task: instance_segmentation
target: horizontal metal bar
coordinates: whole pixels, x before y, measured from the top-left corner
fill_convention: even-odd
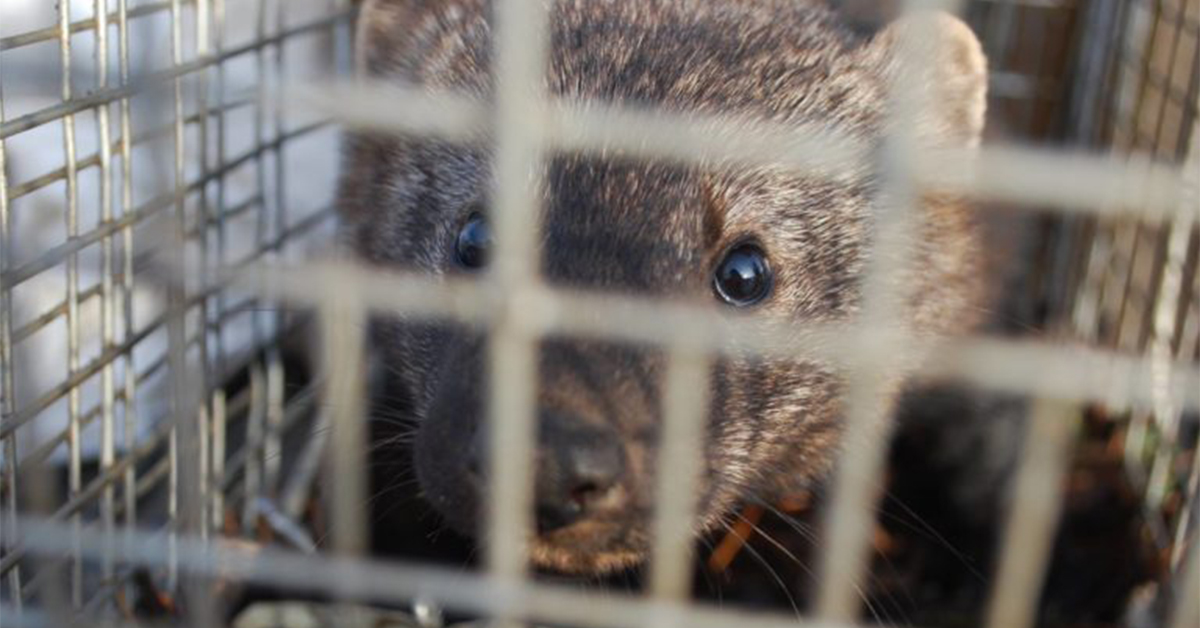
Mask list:
[[[825,125],[809,124],[797,126],[729,116],[684,115],[615,107],[596,102],[580,103],[557,101],[549,107],[547,119],[538,126],[541,141],[551,148],[598,151],[615,148],[643,156],[704,163],[719,160],[742,160],[760,164],[791,166],[823,172],[861,174],[861,164],[866,156],[867,146],[857,138],[830,131]],[[476,99],[452,92],[427,90],[389,83],[297,85],[286,88],[284,98],[277,99],[287,108],[315,108],[352,128],[388,132],[413,133],[457,141],[476,140],[488,134],[488,107]]]
[[[37,399],[30,405],[18,410],[8,417],[4,425],[0,427],[0,438],[7,436],[34,418],[41,412],[100,371],[105,366],[134,347],[165,322],[165,315],[160,315],[154,323],[139,331],[122,343],[104,351],[86,365],[70,375],[67,379]]]
[[[130,350],[150,334],[159,329],[165,324],[167,317],[165,312],[120,345],[113,346],[31,405],[16,412],[0,427],[0,438],[4,438],[29,421],[51,404],[65,396],[73,388],[79,385],[120,355]],[[330,208],[312,214],[257,250],[255,255],[233,268],[250,268],[259,256],[330,219],[335,215]],[[227,287],[228,283],[218,283],[206,287],[202,292],[192,295],[187,301],[187,309],[190,310]],[[154,366],[161,367],[166,363],[161,360]],[[147,369],[146,374],[150,373],[153,369]]]
[[[780,359],[811,360],[837,367],[850,356],[870,351],[878,338],[893,338],[894,329],[863,328],[850,324],[781,323],[752,320],[711,307],[621,295],[529,286],[523,288],[518,300],[525,305],[519,322],[532,334],[566,334],[736,354],[749,352]],[[976,337],[936,346],[936,355],[924,361],[923,376],[961,381],[997,390],[1076,401],[1100,401],[1114,409],[1154,407],[1153,364],[1144,358],[1091,348],[1031,341],[1019,342]],[[265,264],[227,274],[213,274],[270,298],[317,306],[325,295],[312,289],[312,285],[338,285],[374,312],[429,319],[452,318],[467,325],[486,325],[497,312],[497,296],[488,284],[472,279],[437,280],[417,273],[406,273],[348,264],[300,264],[288,267]],[[1200,409],[1200,390],[1193,384],[1200,379],[1200,368],[1184,361],[1173,364],[1166,389],[1187,409]]]
[[[285,232],[256,251],[248,258],[231,268],[247,268],[259,257],[265,253],[310,230],[317,227],[323,222],[331,220],[334,215],[331,209],[323,209],[296,223]],[[19,419],[15,417],[11,420],[18,420],[17,424],[6,426],[4,431],[0,431],[0,438],[15,430],[51,403],[60,399],[71,390],[73,378],[56,388],[56,393],[46,395],[42,400],[35,402],[38,409],[27,417],[25,411],[19,414]],[[127,341],[117,348],[131,347],[162,325],[164,318],[162,315],[140,332],[137,338],[131,345]],[[188,304],[188,309],[201,303],[204,299],[209,298],[224,287],[219,285],[209,287],[205,292],[193,296]],[[162,358],[143,372],[142,378],[150,376],[150,374],[166,364],[166,358]],[[94,373],[104,365],[104,354],[88,367]],[[222,312],[221,323],[225,322],[237,312],[229,310]],[[79,382],[87,381],[85,376]],[[59,307],[65,307],[64,303]],[[120,398],[124,399],[123,393]]]
[[[62,556],[49,557],[40,561],[38,565],[39,571],[34,574],[23,583],[22,592],[24,599],[29,600],[43,591],[48,586],[50,577],[57,576],[61,578],[63,568],[72,561],[72,557],[65,551]],[[52,621],[50,625],[56,625]]]
[[[991,4],[1002,5],[1017,7],[1056,10],[1061,10],[1076,7],[1074,0],[977,0],[977,1]]]
[[[550,104],[546,119],[538,128],[547,149],[626,153],[632,156],[673,160],[703,166],[729,162],[796,169],[817,176],[862,180],[871,174],[867,161],[869,147],[862,139],[841,134],[819,124],[791,125],[737,117],[666,114],[588,102],[578,103],[559,100]],[[1149,222],[1168,220],[1181,211],[1178,194],[1182,179],[1180,166],[1139,157],[1072,153],[1042,149],[988,144],[977,149],[922,149],[913,154],[918,185],[926,192],[947,193],[979,200],[1000,201],[1038,208],[1053,207],[1066,211],[1098,215],[1130,215]],[[430,91],[393,84],[363,83],[289,87],[285,107],[315,108],[353,128],[431,136],[452,141],[473,141],[487,137],[487,109],[484,103],[460,94]]]
[[[163,327],[167,319],[167,313],[157,316],[153,321],[120,344],[110,347],[82,368],[72,374],[52,390],[44,394],[30,405],[20,409],[9,417],[4,425],[0,427],[0,439],[6,436],[27,423],[52,404],[66,396],[69,392],[100,371],[105,365],[114,361],[117,357],[130,351],[148,336]],[[202,294],[193,296],[188,303],[189,310],[197,305],[219,288],[213,288]],[[162,367],[165,363],[161,359],[153,365],[154,369],[147,369],[147,373]]]
[[[68,170],[63,166],[8,188],[9,202],[13,201],[65,178]],[[134,135],[131,139],[131,148],[141,145],[158,138],[168,135],[174,131],[174,122]],[[100,153],[98,152],[77,161],[75,171],[81,172],[93,167],[100,165]],[[225,104],[221,111],[211,110],[209,114],[225,113],[253,104],[253,100],[241,99]],[[118,138],[111,143],[111,154],[121,155],[123,138]],[[184,121],[185,125],[194,125],[200,122],[204,114],[198,113],[187,117]]]
[[[251,209],[265,202],[264,196],[256,194],[234,206],[216,213],[205,212],[204,217],[200,224],[194,224],[185,234],[188,239],[198,238],[204,229],[221,227],[221,221],[233,219],[244,214]]]
[[[29,322],[13,331],[12,341],[14,346],[19,344],[67,313],[68,305],[65,300],[45,311]],[[101,296],[102,285],[97,284],[85,290],[80,291],[78,295],[78,303],[81,308],[92,298]]]
[[[0,278],[0,283],[9,287],[17,285],[61,263],[68,257],[127,227],[133,226],[165,209],[174,207],[178,199],[176,191],[161,195],[148,201],[140,207],[116,220],[105,222],[93,230],[69,239],[45,252],[37,258],[5,272]],[[328,123],[318,122],[291,131],[272,141],[261,144],[224,164],[222,168],[210,171],[204,176],[186,185],[178,194],[185,196],[197,192],[211,182],[224,176],[265,153],[273,150],[278,146],[324,127]]]
[[[171,461],[169,457],[163,456],[157,463],[146,472],[139,474],[135,488],[136,499],[140,500],[150,493],[156,486],[168,477],[171,465]],[[114,511],[117,516],[122,515],[125,511],[123,504],[117,506]]]
[[[21,471],[17,473],[19,477],[29,471],[31,466],[39,463],[49,457],[55,448],[65,442],[69,436],[69,427],[54,436],[36,450],[21,457]],[[135,384],[140,384],[152,377],[167,365],[167,356],[163,355],[136,375]],[[95,404],[80,420],[78,428],[82,431],[102,411],[102,402]],[[125,390],[114,391],[114,400],[129,403]]]
[[[53,454],[55,449],[67,442],[71,431],[70,427],[65,427],[52,437],[30,453],[22,455],[20,462],[20,468],[16,477],[24,477],[35,465],[39,465]],[[103,409],[101,403],[97,403],[80,417],[78,421],[78,428],[81,433],[99,416]],[[117,391],[114,395],[114,400],[125,400],[123,391]]]
[[[51,520],[60,521],[76,513],[90,502],[94,502],[106,487],[118,485],[129,466],[140,462],[163,446],[171,432],[168,412],[149,422],[155,428],[149,435],[142,437],[135,450],[114,461],[103,474],[97,477],[50,516]],[[317,398],[317,387],[315,383],[309,383],[292,397],[285,412],[281,428],[285,432],[289,430],[311,409]],[[227,467],[225,481],[220,488],[225,491],[248,457],[248,450],[244,447],[231,455]],[[0,562],[0,577],[12,569],[25,555],[25,550],[19,546],[10,548]],[[235,415],[249,406],[249,390],[244,390],[231,400],[228,409],[229,415]],[[227,366],[226,377],[239,371],[258,358],[258,354],[250,354],[239,361]],[[139,499],[149,487],[143,488],[143,484],[155,482],[150,471],[139,476],[138,493]],[[27,472],[30,465],[39,462],[31,458],[42,453],[43,447],[22,462],[22,468]],[[166,476],[166,457],[157,464],[162,466],[158,480]],[[87,420],[81,420],[79,426],[80,431],[87,425]],[[98,407],[88,414],[99,415]],[[117,392],[117,398],[124,399],[123,392]],[[166,364],[164,359],[159,365]]]
[[[231,49],[220,54],[201,57],[153,74],[139,81],[128,85],[95,91],[83,97],[72,99],[50,107],[18,117],[0,124],[0,139],[4,139],[76,113],[128,98],[144,90],[149,86],[174,80],[245,54],[273,46],[287,39],[311,32],[332,27],[354,12],[350,10],[342,12],[290,28],[274,35]]]
[[[67,179],[67,168],[64,166],[16,185],[10,186],[8,190],[8,201],[13,201],[61,180]],[[97,153],[80,160],[76,164],[75,172],[79,172],[100,165],[100,155]]]
[[[334,215],[329,209],[315,213],[292,226],[286,233],[267,244],[257,252],[260,255],[272,249],[275,244],[285,242],[320,224]],[[65,440],[66,431],[58,434],[34,452],[24,457],[22,461],[22,467],[49,456],[53,448]],[[135,376],[139,384],[152,376],[168,364],[165,354]],[[211,286],[205,292],[192,296],[188,304],[189,309],[194,308],[223,288],[223,286]],[[227,365],[224,372],[218,375],[223,379],[243,368],[253,359],[253,354]],[[241,312],[238,308],[246,304],[259,302],[261,298],[250,298],[241,304],[226,309],[221,314],[219,322],[224,323]],[[85,427],[100,409],[98,404],[90,410],[80,422],[80,428]],[[143,334],[151,333],[163,322],[161,318],[143,330]],[[202,333],[192,339],[189,345],[193,345],[204,341]],[[116,400],[126,401],[125,392],[122,390],[115,393]],[[243,262],[243,267],[251,264],[256,257]],[[231,401],[230,413],[236,408],[235,401]],[[53,400],[62,399],[64,392]]]
[[[45,587],[52,582],[48,579],[54,572],[55,568],[59,568],[73,559],[69,556],[41,560],[39,565],[40,571],[24,585],[22,592],[24,599],[31,599],[40,594]],[[170,525],[162,527],[158,532],[151,532],[152,534],[165,535]],[[56,628],[65,628],[59,623],[52,622],[45,624]],[[121,582],[112,582],[101,586],[101,590],[106,586],[118,586]],[[61,615],[50,614],[50,617],[60,618]],[[95,530],[94,524],[87,529]],[[83,612],[87,613],[86,606]],[[90,621],[88,625],[93,625]],[[139,624],[137,628],[142,628]]]
[[[116,484],[120,480],[124,478],[125,470],[156,451],[169,434],[171,426],[168,421],[160,421],[151,436],[133,451],[116,461],[85,487],[73,495],[50,516],[47,520],[58,522],[75,514],[89,502],[96,500],[105,487]],[[0,560],[0,575],[5,574],[15,566],[27,553],[24,543],[19,539]]]
[[[11,50],[30,45],[47,41],[57,40],[62,32],[57,25],[0,38],[0,52]],[[126,14],[128,18],[136,18],[151,15],[169,10],[170,6],[169,0],[155,3],[138,6],[128,9]],[[95,30],[98,24],[95,16],[70,23],[69,31],[72,35],[82,32]],[[107,18],[107,24],[112,25],[119,24],[119,12],[110,12]]]
[[[218,539],[202,540],[192,536],[180,536],[173,547],[181,572],[239,582],[266,583],[282,588],[334,593],[345,590],[346,581],[358,583],[350,598],[404,605],[414,599],[432,599],[464,612],[506,616],[586,628],[611,628],[638,625],[655,616],[677,618],[680,625],[696,628],[857,628],[856,624],[797,620],[795,616],[681,601],[654,601],[632,594],[608,591],[604,595],[564,585],[544,584],[528,580],[501,580],[456,569],[396,561],[388,562],[302,553]],[[153,569],[168,565],[168,540],[156,537],[155,531],[118,534],[112,544],[99,532],[87,528],[80,535],[83,554],[89,559],[98,558],[109,546],[120,561]],[[73,541],[70,525],[29,517],[19,519],[30,551],[39,555],[52,555]]]

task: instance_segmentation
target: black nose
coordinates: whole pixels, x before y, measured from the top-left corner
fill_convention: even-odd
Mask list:
[[[619,437],[610,430],[585,424],[580,421],[558,415],[543,415],[539,440],[539,465],[537,472],[535,500],[538,531],[542,533],[565,527],[602,512],[621,509],[625,494],[620,485],[625,469],[625,458]]]

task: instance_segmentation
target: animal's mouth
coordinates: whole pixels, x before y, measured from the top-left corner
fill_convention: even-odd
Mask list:
[[[637,547],[632,539],[636,537],[628,526],[617,522],[588,521],[535,536],[531,545],[531,559],[537,566],[568,574],[597,574],[610,573],[631,567],[641,562],[644,557],[644,548]]]

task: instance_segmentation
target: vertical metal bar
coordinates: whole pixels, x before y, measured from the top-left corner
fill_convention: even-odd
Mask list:
[[[1181,563],[1184,559],[1184,553],[1190,545],[1194,554],[1200,546],[1200,534],[1191,519],[1194,515],[1195,505],[1200,498],[1200,456],[1193,456],[1190,471],[1183,490],[1185,504],[1193,504],[1192,507],[1182,509],[1176,522],[1171,547],[1170,565],[1173,570],[1181,569]],[[1193,450],[1200,450],[1200,434],[1192,444]],[[1190,544],[1186,541],[1190,531],[1195,537]],[[1198,588],[1194,584],[1189,590],[1194,591]],[[1193,572],[1197,569],[1193,567]]]
[[[246,453],[246,460],[243,478],[243,493],[242,522],[243,534],[253,535],[257,515],[256,510],[256,501],[262,492],[262,471],[261,456],[265,421],[266,393],[265,377],[262,363],[257,361],[249,367],[250,383],[250,405],[247,415],[246,438],[243,446]]]
[[[282,428],[284,409],[284,368],[277,342],[285,324],[283,308],[274,307],[272,338],[267,349],[267,387],[266,438],[264,442],[264,483],[272,494],[277,494],[282,451]],[[271,252],[277,260],[282,257],[283,242],[282,235],[287,232],[287,196],[284,142],[286,126],[286,114],[280,98],[281,90],[274,90],[276,102],[272,103],[273,121],[273,150],[275,167],[274,176],[275,217],[274,232],[270,239],[272,243]],[[277,84],[282,84],[285,74],[285,54],[286,38],[281,38],[275,46],[275,75]],[[277,1],[274,12],[275,32],[280,33],[285,32],[285,2]],[[267,251],[260,251],[259,255],[267,255]]]
[[[178,585],[177,540],[180,526],[179,506],[178,429],[173,425],[170,429],[168,437],[167,456],[167,478],[166,485],[168,493],[167,500],[168,565],[167,588],[174,591]]]
[[[267,69],[265,46],[255,50],[256,83],[258,92],[254,101],[253,132],[255,147],[255,183],[258,202],[255,225],[255,255],[261,255],[270,239],[268,231],[267,215],[270,201],[267,195],[265,152],[264,147],[267,87],[266,83]],[[266,426],[266,407],[255,404],[248,417],[247,433],[254,438],[248,438],[246,444],[247,451],[245,473],[246,494],[243,506],[243,523],[247,533],[251,532],[254,518],[254,506],[258,498],[263,496],[264,453],[263,449]],[[264,329],[265,318],[260,302],[255,302],[252,317],[252,346],[263,347],[267,336]],[[268,0],[258,0],[256,15],[256,41],[264,41],[267,37]],[[252,367],[252,375],[258,376],[254,400],[263,404],[269,403],[269,396],[266,392],[261,363]]]
[[[1155,400],[1153,412],[1161,430],[1146,490],[1145,500],[1152,511],[1159,512],[1168,488],[1175,450],[1178,446],[1180,409],[1170,390],[1170,384],[1175,358],[1172,348],[1182,287],[1182,276],[1187,254],[1188,242],[1196,224],[1195,212],[1188,212],[1186,206],[1167,227],[1165,256],[1161,263],[1161,278],[1159,284],[1157,298],[1150,314],[1153,318],[1151,344],[1149,348],[1149,359],[1151,363],[1153,394]]]
[[[528,314],[529,303],[520,296],[531,285],[536,285],[540,249],[537,244],[537,219],[544,168],[541,162],[539,131],[542,110],[548,22],[547,6],[538,0],[506,0],[495,5],[496,31],[494,62],[496,92],[495,201],[492,217],[496,228],[496,252],[488,279],[496,282],[499,294],[508,299],[503,314],[491,330],[488,363],[490,379],[488,405],[492,426],[489,453],[490,482],[489,487],[487,564],[493,576],[508,582],[525,576],[528,553],[527,538],[531,529],[533,439],[535,434],[534,403],[536,364],[536,337],[518,325]]]
[[[223,530],[225,518],[225,506],[224,499],[227,421],[227,400],[224,388],[219,388],[213,391],[211,401],[212,412],[211,423],[211,455],[209,483],[212,488],[210,519],[209,525],[219,533]]]
[[[106,102],[97,108],[98,148],[100,171],[100,224],[107,224],[113,221],[111,150],[109,108],[110,104]],[[113,235],[102,238],[101,333],[102,350],[106,352],[115,342],[114,307],[115,306],[113,248]],[[114,365],[110,360],[103,368],[101,374],[102,399],[100,468],[102,473],[107,472],[115,460],[115,442],[114,423],[115,401]],[[96,22],[95,53],[97,89],[102,90],[108,88],[108,13],[107,0],[94,0],[94,10]],[[107,484],[101,496],[101,524],[108,544],[102,564],[102,574],[107,580],[113,577],[115,567],[112,555],[114,548],[112,536],[115,528],[115,493],[113,484]]]
[[[180,426],[193,421],[184,403],[186,379],[182,371],[186,370],[186,317],[187,313],[186,289],[180,280],[184,275],[169,282],[168,350],[171,373],[171,412],[176,421],[170,429],[168,452],[168,507],[169,529],[168,588],[175,589],[178,585],[178,534],[187,531],[188,521],[180,509],[180,492],[187,489],[185,478],[181,478],[180,443]],[[183,77],[173,79],[173,165],[174,223],[170,239],[162,244],[168,247],[167,254],[173,257],[177,271],[184,271],[185,253],[182,249],[186,240],[185,118],[183,106]],[[172,67],[182,66],[182,21],[181,0],[171,0],[170,9],[171,28],[170,39]]]
[[[216,179],[215,223],[216,229],[216,265],[223,266],[227,261],[227,236],[225,215],[227,204],[226,179],[226,117],[225,110],[226,86],[226,62],[219,62],[216,67],[216,124],[215,169],[220,174]],[[213,488],[211,504],[211,526],[218,527],[223,524],[225,506],[223,489],[225,484],[226,428],[226,391],[222,386],[212,391],[212,443],[210,468],[211,472],[210,484]],[[222,381],[229,376],[224,343],[224,318],[227,307],[226,291],[220,289],[214,296],[216,316],[212,323],[212,340],[216,353],[214,370]],[[213,54],[218,57],[223,56],[225,32],[225,0],[213,0],[212,13]]]
[[[319,313],[322,327],[323,351],[327,377],[327,406],[331,415],[330,425],[332,432],[331,448],[332,462],[330,467],[332,492],[332,536],[335,550],[344,555],[356,556],[365,549],[366,523],[364,508],[366,501],[366,483],[363,453],[366,445],[364,409],[364,361],[366,313],[351,294],[329,300]],[[354,588],[347,582],[350,591]]]
[[[284,388],[285,382],[283,365],[279,350],[275,343],[278,342],[278,336],[269,341],[266,356],[266,390],[265,437],[263,443],[263,484],[267,492],[273,496],[278,495],[282,452],[282,439],[285,393]],[[276,335],[282,328],[282,321],[276,318]]]
[[[126,217],[134,212],[133,185],[131,104],[129,98],[120,99],[120,116],[121,138],[120,149],[122,165],[121,202],[122,215]],[[123,387],[124,396],[123,413],[123,446],[126,453],[135,451],[137,430],[137,373],[132,346],[122,357],[124,378]],[[134,299],[134,249],[133,228],[131,224],[121,229],[122,247],[122,270],[121,289],[123,301],[123,334],[126,339],[135,334]],[[126,467],[123,480],[124,516],[126,540],[132,537],[137,523],[137,465],[131,464]],[[118,43],[120,82],[123,87],[130,84],[128,0],[118,0]]]
[[[1200,543],[1193,542],[1180,581],[1182,585],[1176,592],[1176,606],[1172,613],[1169,624],[1170,628],[1193,628],[1200,623],[1200,596],[1195,593],[1200,590]]]
[[[66,225],[68,238],[78,237],[78,189],[74,113],[63,117],[63,134],[67,189],[67,206]],[[78,254],[73,252],[67,257],[67,275],[68,377],[73,377],[79,368]],[[82,478],[79,424],[80,396],[79,386],[72,386],[68,395],[68,446],[69,450],[68,493],[70,498],[76,497],[81,489]],[[69,2],[60,2],[58,27],[61,61],[61,98],[65,102],[72,99],[70,10]],[[82,583],[83,567],[79,537],[81,526],[81,515],[75,514],[71,518],[75,536],[71,565],[71,602],[75,608],[81,606],[83,601]]]
[[[824,519],[826,545],[821,552],[817,615],[824,620],[855,622],[862,602],[857,583],[869,566],[869,541],[878,495],[877,484],[891,437],[890,401],[897,392],[896,365],[889,356],[909,354],[910,345],[908,324],[896,325],[894,321],[906,321],[903,287],[912,281],[910,265],[914,228],[914,214],[921,201],[915,175],[922,151],[916,132],[922,112],[931,110],[933,95],[922,88],[921,74],[936,58],[940,35],[931,20],[915,18],[896,41],[897,71],[889,91],[889,109],[880,172],[882,192],[878,195],[869,263],[863,285],[862,305],[858,325],[871,339],[856,350],[847,376],[846,421],[834,484],[832,505]],[[907,0],[902,7],[905,13],[956,9],[954,0]]]
[[[686,602],[690,590],[692,553],[695,536],[696,499],[703,469],[703,456],[709,406],[711,358],[686,347],[672,347],[668,363],[665,392],[663,429],[659,441],[661,445],[656,474],[656,510],[654,522],[654,551],[651,575],[651,594],[658,599],[673,602]],[[647,628],[673,622],[671,618],[647,617]]]
[[[201,407],[197,417],[199,424],[195,432],[197,439],[196,477],[197,505],[198,511],[195,523],[201,538],[208,538],[210,518],[207,511],[211,504],[209,479],[210,443],[209,414],[206,408]],[[201,180],[208,180],[209,171],[209,93],[208,68],[195,74],[198,132],[198,156]],[[205,399],[212,377],[209,350],[210,304],[207,296],[200,299],[199,364],[195,379],[189,379],[189,384],[199,392],[188,397],[198,400]],[[209,283],[208,241],[210,205],[207,184],[199,187],[196,216],[199,259],[197,272],[200,276],[199,285],[202,292]],[[210,54],[211,0],[194,0],[195,24],[196,58],[205,58]],[[218,311],[215,318],[222,316]]]
[[[273,136],[272,148],[276,165],[274,175],[274,191],[276,200],[273,251],[278,257],[283,244],[279,236],[286,232],[288,220],[286,174],[284,144],[287,114],[282,102],[282,89],[274,89],[275,102],[271,103],[273,115]],[[286,74],[286,45],[288,41],[286,37],[281,37],[274,47],[275,57],[274,75],[278,86],[283,84]],[[275,33],[282,33],[286,31],[285,3],[281,0],[276,3],[274,15]],[[282,310],[276,309],[276,326],[282,327]]]
[[[11,286],[0,287],[0,425],[4,424],[16,410],[16,391],[13,370],[12,329],[13,304]],[[0,547],[6,550],[16,545],[18,537],[17,516],[19,487],[17,481],[17,450],[15,430],[4,439],[4,483],[7,488],[5,498],[6,520],[0,520]],[[0,273],[7,271],[13,263],[11,218],[8,201],[8,189],[6,164],[7,156],[6,141],[0,137]],[[20,617],[23,611],[22,580],[20,565],[15,565],[7,576],[9,587],[9,598],[14,612]],[[3,81],[0,81],[0,125],[5,119]],[[0,54],[0,77],[3,76],[3,56]]]
[[[868,542],[875,519],[874,514],[878,495],[877,483],[882,474],[884,459],[891,436],[887,414],[891,407],[884,401],[888,395],[886,373],[880,365],[870,363],[864,358],[855,361],[855,367],[847,379],[848,391],[845,403],[847,422],[841,439],[843,445],[834,480],[833,502],[824,519],[825,545],[821,553],[819,593],[817,610],[818,616],[825,620],[851,622],[856,620],[862,602],[859,583],[868,566],[870,546]],[[900,346],[893,341],[888,347]],[[860,353],[866,350],[865,346],[855,352]]]
[[[1078,410],[1068,403],[1044,399],[1037,402],[1032,411],[1015,480],[1015,489],[1001,544],[1000,563],[987,612],[986,626],[993,628],[1022,628],[1034,625],[1035,613],[1062,505],[1063,481],[1070,462],[1070,449],[1078,420]]]
[[[173,486],[171,498],[175,516],[170,525],[171,557],[171,584],[184,595],[186,617],[190,625],[202,628],[216,624],[211,583],[198,574],[179,577],[178,536],[206,538],[208,522],[206,496],[208,428],[208,411],[203,405],[207,375],[206,326],[207,304],[201,299],[199,317],[201,346],[195,362],[188,355],[189,284],[195,269],[189,264],[187,216],[188,195],[186,135],[185,82],[189,77],[181,74],[173,80],[174,130],[174,218],[169,253],[179,274],[169,282],[167,323],[171,410],[172,415],[171,444]],[[171,0],[171,46],[173,68],[184,63],[184,14],[181,0]],[[200,135],[195,153],[201,162],[201,170],[206,169],[207,111],[204,101],[207,95],[205,72],[192,76],[199,99]],[[195,55],[202,56],[208,52],[209,23],[207,0],[195,0]],[[200,228],[200,243],[202,250],[207,229],[207,195],[202,185],[198,192],[195,216]],[[206,251],[201,250],[199,261],[203,262]]]
[[[1183,267],[1186,260],[1188,241],[1200,215],[1200,126],[1194,126],[1190,135],[1184,166],[1184,174],[1180,196],[1181,210],[1170,228],[1167,258],[1164,263],[1161,295],[1155,315],[1155,340],[1152,357],[1155,371],[1156,412],[1161,418],[1169,412],[1172,419],[1172,429],[1178,439],[1179,409],[1169,393],[1167,381],[1170,376],[1172,356],[1171,345],[1174,334],[1178,301],[1181,290]],[[1185,536],[1190,526],[1193,508],[1182,508],[1177,522],[1170,560],[1172,568],[1178,567],[1185,545]],[[1195,457],[1192,470],[1185,489],[1192,500],[1199,499],[1197,484],[1200,480],[1200,457]],[[1165,452],[1160,448],[1158,465],[1168,467],[1173,452]],[[1196,98],[1196,106],[1200,111],[1200,97]],[[1200,451],[1199,436],[1197,446]]]

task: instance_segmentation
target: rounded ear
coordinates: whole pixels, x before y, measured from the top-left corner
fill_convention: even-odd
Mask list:
[[[399,68],[390,67],[403,59],[403,52],[422,27],[421,20],[429,17],[433,10],[446,3],[442,0],[363,0],[359,10],[355,40],[355,69],[358,76],[376,75]]]
[[[986,105],[987,73],[986,60],[979,41],[969,27],[956,17],[939,12],[905,16],[893,22],[877,34],[867,45],[867,52],[882,69],[891,89],[914,90],[907,93],[920,108],[917,123],[918,141],[932,147],[972,147],[978,145],[983,130]]]
[[[363,78],[371,73],[370,67],[377,64],[377,55],[378,43],[380,36],[380,24],[386,24],[396,19],[391,16],[393,6],[399,3],[382,0],[362,0],[359,5],[359,15],[354,27],[354,73]]]

